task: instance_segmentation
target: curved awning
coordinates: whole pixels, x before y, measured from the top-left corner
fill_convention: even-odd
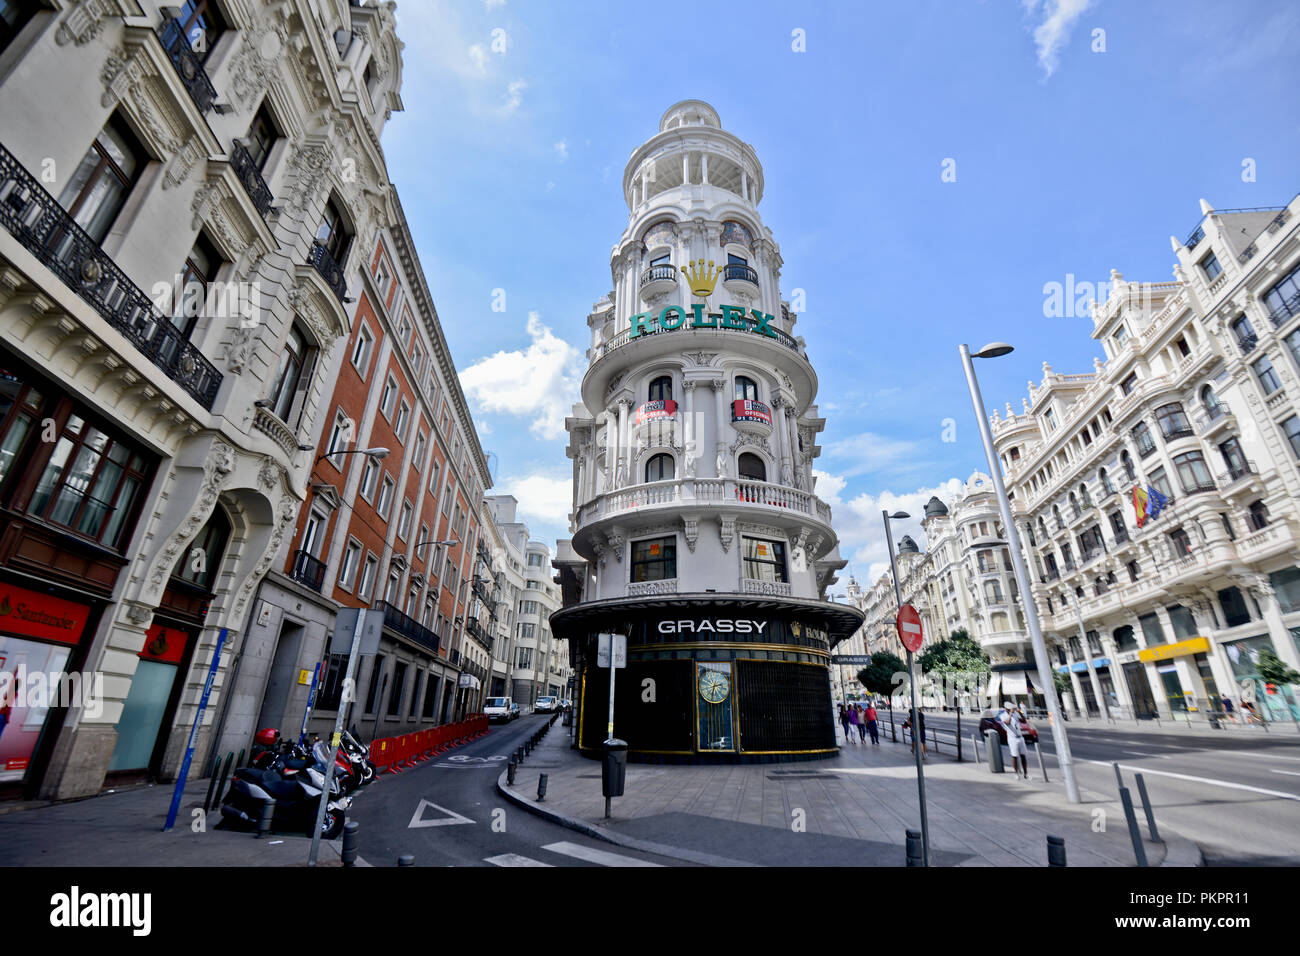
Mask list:
[[[590,629],[631,614],[659,614],[676,609],[685,611],[708,608],[772,614],[798,614],[802,619],[827,631],[831,647],[854,634],[862,624],[865,616],[861,610],[851,605],[800,598],[777,598],[754,595],[696,593],[629,597],[582,603],[561,609],[550,616],[551,631],[561,639],[585,635]]]

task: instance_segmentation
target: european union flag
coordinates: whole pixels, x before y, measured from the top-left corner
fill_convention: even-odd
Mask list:
[[[1148,498],[1146,506],[1146,512],[1152,520],[1156,519],[1167,503],[1169,499],[1148,484],[1147,491]]]

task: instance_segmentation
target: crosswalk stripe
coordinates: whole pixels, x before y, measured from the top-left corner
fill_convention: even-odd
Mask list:
[[[568,842],[559,842],[543,846],[542,849],[604,866],[631,867],[659,867],[659,864]]]
[[[483,861],[500,867],[551,867],[551,864],[532,859],[518,854],[509,853],[486,858]]]

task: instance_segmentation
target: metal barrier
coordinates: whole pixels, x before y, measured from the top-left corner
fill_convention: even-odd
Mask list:
[[[371,759],[380,773],[398,773],[440,753],[479,737],[488,731],[487,718],[481,714],[473,714],[458,722],[394,737],[375,740],[370,745]]]

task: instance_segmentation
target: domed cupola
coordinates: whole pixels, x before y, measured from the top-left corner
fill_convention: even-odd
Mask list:
[[[900,541],[898,547],[898,552],[899,556],[910,553],[913,554],[919,554],[919,548],[913,539],[908,535],[904,535]]]
[[[924,514],[926,518],[945,516],[949,514],[947,507],[937,496],[932,496],[924,507]]]

